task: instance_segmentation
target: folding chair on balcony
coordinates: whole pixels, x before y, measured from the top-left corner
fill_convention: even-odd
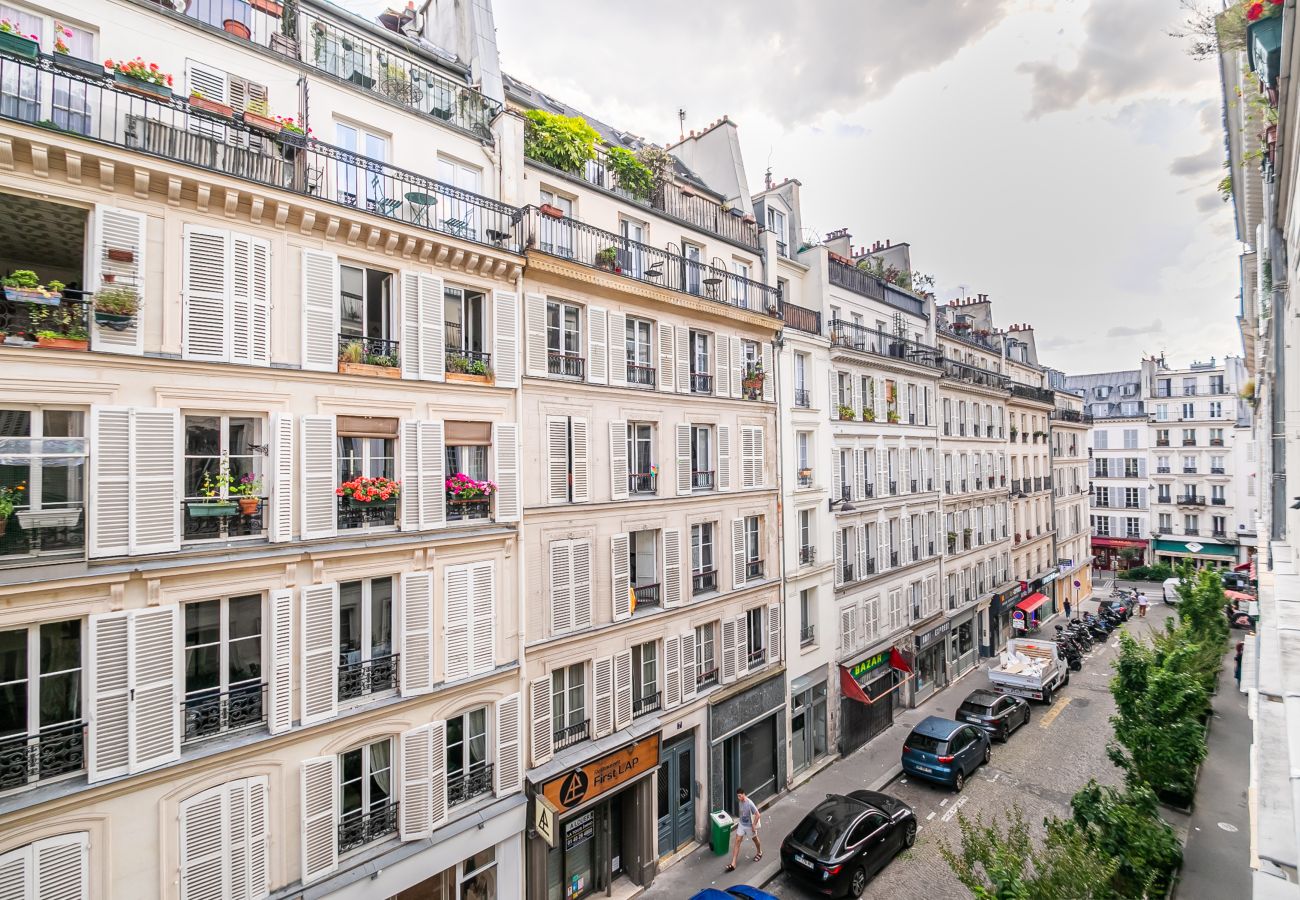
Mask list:
[[[370,181],[370,194],[368,205],[372,211],[385,216],[392,216],[402,203],[400,199],[388,199],[383,190],[378,174],[373,174]]]

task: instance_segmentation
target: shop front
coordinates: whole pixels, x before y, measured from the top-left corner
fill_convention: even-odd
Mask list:
[[[954,679],[967,672],[976,665],[978,653],[978,644],[976,632],[977,624],[977,610],[972,610],[963,615],[956,617],[950,622],[951,628],[948,638],[948,659],[951,675]]]
[[[932,628],[915,636],[915,686],[912,704],[917,704],[948,684],[949,678],[947,663],[947,638],[951,631],[951,622],[945,621]]]
[[[1054,583],[1056,606],[1058,610],[1064,610],[1066,600],[1070,602],[1072,611],[1076,616],[1082,601],[1090,598],[1092,594],[1091,560],[1078,560],[1062,558],[1057,561],[1061,573]]]
[[[754,686],[736,685],[731,692],[723,692],[709,704],[710,744],[710,810],[725,809],[736,814],[736,791],[743,789],[757,804],[774,795],[785,787],[787,743],[784,726],[786,710],[786,685],[784,670]]]
[[[888,646],[860,658],[851,664],[840,666],[840,723],[839,750],[842,755],[848,755],[893,725],[894,714],[899,705],[903,687],[912,671],[896,648]]]
[[[1014,636],[1013,619],[1016,605],[1025,595],[1023,584],[1019,582],[1010,582],[992,595],[989,608],[989,644],[985,655],[994,656],[1004,648],[1007,640]]]
[[[1189,559],[1197,569],[1207,567],[1231,567],[1239,563],[1237,546],[1198,541],[1156,540],[1153,548],[1157,562],[1175,566]]]
[[[607,891],[623,876],[634,885],[649,885],[656,871],[655,847],[656,815],[653,776],[660,764],[660,739],[657,732],[529,786],[532,816],[527,849],[529,876],[525,895],[530,900],[575,900]]]
[[[797,776],[806,771],[818,760],[828,755],[828,732],[827,713],[828,689],[825,666],[791,681],[791,704],[790,749],[793,774]]]
[[[1023,637],[1028,634],[1033,634],[1037,632],[1048,615],[1047,607],[1049,599],[1046,595],[1038,591],[1033,591],[1025,599],[1016,604],[1012,612],[1012,621],[1013,637]]]
[[[1093,536],[1091,540],[1092,552],[1096,559],[1099,568],[1111,570],[1120,570],[1145,565],[1145,558],[1147,550],[1146,540]]]

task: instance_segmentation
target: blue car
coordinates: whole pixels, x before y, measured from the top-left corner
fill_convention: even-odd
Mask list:
[[[916,777],[950,786],[958,793],[962,790],[967,779],[982,764],[988,763],[991,757],[991,742],[988,733],[980,727],[930,715],[916,726],[905,742],[902,754],[902,765],[905,772]]]
[[[744,885],[736,885],[724,890],[709,888],[692,895],[691,900],[779,900],[775,896],[759,889]]]

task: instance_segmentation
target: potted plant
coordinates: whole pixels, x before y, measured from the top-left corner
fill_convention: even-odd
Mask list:
[[[539,208],[540,212],[548,217],[557,219],[565,217],[563,211],[558,207],[548,203],[543,203]]]
[[[462,473],[457,473],[445,479],[445,486],[448,505],[463,506],[475,503],[481,503],[490,498],[497,489],[497,485],[489,480],[478,481]]]
[[[342,483],[336,490],[336,496],[343,498],[349,505],[371,507],[379,507],[395,505],[400,495],[400,482],[380,476],[376,477],[362,476]]]
[[[251,99],[246,104],[242,116],[243,122],[250,126],[272,134],[278,134],[281,130],[281,125],[277,120],[270,117],[267,101],[263,99]]]
[[[134,287],[112,285],[102,289],[94,297],[95,323],[120,331],[129,326],[136,316],[139,306],[139,299]]]
[[[32,307],[31,322],[39,347],[49,349],[86,350],[88,346],[88,337],[85,320],[81,314],[74,314],[73,309],[65,303],[57,305],[40,305]],[[60,283],[52,282],[51,287]]]
[[[464,354],[449,350],[446,357],[446,372],[452,379],[461,381],[491,383],[493,372],[484,360],[472,358]]]
[[[206,98],[200,91],[192,90],[189,99],[189,105],[193,108],[200,109],[225,118],[233,118],[234,110],[230,105]]]
[[[838,405],[838,416],[840,420],[845,421],[852,420],[854,417],[854,412],[851,406],[845,405]]]
[[[338,372],[345,374],[360,374],[391,378],[400,378],[399,359],[396,353],[386,354],[368,352],[362,340],[352,340],[340,350]]]
[[[742,387],[750,399],[756,399],[761,393],[765,379],[765,374],[760,363],[756,363],[747,367],[745,375],[742,381]]]
[[[105,61],[105,68],[113,71],[115,82],[124,89],[150,98],[170,99],[172,95],[173,76],[161,71],[157,63],[146,63],[139,56],[135,60],[114,62],[111,58]]]
[[[868,422],[876,422],[876,415],[873,407],[864,407],[862,411],[863,421]]]
[[[250,0],[251,7],[274,18],[280,18],[283,14],[283,4],[277,0]]]
[[[48,286],[41,284],[34,270],[16,270],[0,282],[3,287],[4,299],[12,302],[56,305],[61,302],[63,285],[60,281],[51,281]]]
[[[890,409],[887,414],[887,421],[890,423],[898,423],[900,419],[899,414],[896,409]]]
[[[294,146],[305,146],[308,139],[313,136],[312,129],[297,122],[291,117],[275,116],[274,121],[280,126],[280,138],[282,143]]]
[[[215,476],[210,472],[205,472],[197,493],[204,499],[187,503],[187,513],[191,518],[210,517],[222,517],[234,515],[238,510],[238,503],[225,497],[230,491],[232,482],[227,461],[223,457]]]
[[[39,53],[39,42],[36,34],[26,35],[22,33],[20,23],[9,19],[0,19],[0,52],[12,56],[34,61]]]
[[[812,472],[811,468],[802,468],[798,470],[798,476],[802,479],[807,479],[811,477]]]
[[[1275,89],[1280,68],[1280,54],[1282,35],[1282,0],[1247,0],[1240,5],[1246,22],[1245,42],[1249,66],[1260,78],[1266,88]]]
[[[595,258],[597,267],[607,271],[615,271],[617,268],[617,248],[613,246],[609,246],[598,251]]]
[[[1017,427],[1013,425],[1010,429],[1010,437],[1012,441],[1015,441],[1019,433]]]
[[[0,485],[0,536],[4,535],[8,519],[14,512],[16,505],[22,501],[26,487],[25,483],[21,482],[13,486]]]
[[[105,73],[103,65],[94,61],[83,59],[72,54],[65,38],[72,38],[72,31],[56,20],[55,25],[55,37],[53,62],[57,67],[74,72],[91,79],[102,79]]]
[[[236,497],[240,513],[245,516],[251,516],[257,513],[261,503],[262,481],[255,473],[245,473],[237,482],[230,484],[228,492],[230,496]]]

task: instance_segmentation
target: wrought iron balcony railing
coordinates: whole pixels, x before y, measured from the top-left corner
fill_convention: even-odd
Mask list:
[[[471,522],[475,521],[484,522],[491,520],[491,498],[460,499],[447,496],[446,501],[446,521]]]
[[[585,378],[585,359],[577,354],[555,351],[548,351],[548,374],[559,375],[564,377],[580,379]]]
[[[656,493],[656,474],[652,472],[647,473],[629,473],[629,494],[652,494]]]
[[[800,646],[809,646],[815,642],[815,624],[809,624],[800,627]]]
[[[16,508],[0,534],[0,566],[82,558],[85,554],[85,533],[84,504],[80,502],[52,504],[35,511],[28,506]],[[30,439],[24,438],[0,438],[0,461],[11,466],[22,466],[30,472],[39,469],[43,472],[78,472],[84,469],[85,455],[85,438]]]
[[[342,853],[378,840],[398,830],[398,804],[395,800],[378,805],[374,805],[367,811],[360,811],[343,815],[338,824],[338,852]]]
[[[841,581],[846,584],[854,581],[854,564],[846,562],[841,564]]]
[[[799,548],[798,558],[800,565],[810,565],[814,563],[816,558],[816,550],[815,546],[809,545],[804,545]]]
[[[692,393],[710,395],[713,393],[713,377],[711,374],[699,372],[692,372],[690,375],[690,387]]]
[[[493,765],[489,763],[482,763],[472,767],[468,772],[448,774],[447,783],[447,806],[454,806],[491,792],[493,787]]]
[[[399,654],[392,654],[354,662],[341,661],[338,670],[338,700],[347,700],[370,694],[396,689],[398,685],[398,666]]]
[[[643,695],[634,699],[633,706],[633,715],[635,719],[661,709],[661,695],[658,690],[652,693]]]
[[[712,470],[700,470],[691,472],[691,485],[694,490],[710,490],[714,489],[715,483],[715,472]]]
[[[698,691],[718,684],[718,677],[719,673],[717,667],[706,669],[702,669],[696,673],[696,686]]]
[[[702,571],[692,573],[692,595],[698,595],[710,592],[717,590],[717,574],[715,569],[710,568]]]
[[[778,305],[782,320],[786,326],[810,334],[821,335],[821,315],[819,311],[809,309],[781,300]]]
[[[1010,380],[1008,376],[946,358],[941,358],[942,377],[963,381],[970,384],[1001,391],[1006,391]],[[980,426],[976,425],[976,436]]]
[[[657,583],[634,585],[633,589],[636,599],[637,608],[653,608],[661,606],[661,585]]]
[[[448,373],[475,375],[491,375],[491,358],[490,353],[465,349],[448,345],[445,349],[445,366]]]
[[[760,559],[756,560],[748,560],[746,563],[746,581],[762,578],[764,573],[764,561]]]
[[[214,691],[199,693],[186,697],[182,703],[183,727],[183,741],[188,742],[226,732],[260,724],[264,716],[266,685],[260,681],[234,686],[226,691]]]
[[[188,499],[181,502],[184,541],[215,540],[265,536],[265,517],[269,498],[259,497],[255,511],[246,514],[240,507],[238,498],[233,496],[224,501],[214,503],[201,499]]]
[[[654,388],[656,384],[657,369],[652,366],[628,363],[626,370],[626,380],[630,386]]]
[[[395,501],[386,503],[356,503],[346,498],[340,498],[337,515],[337,524],[339,529],[357,529],[370,527],[377,528],[395,526],[397,518],[397,505]]]
[[[803,408],[811,408],[811,393],[806,389],[795,389],[794,394],[794,402],[796,407]]]
[[[43,729],[32,735],[21,734],[0,737],[0,790],[12,789],[84,769],[86,728],[86,722],[73,722]]]
[[[830,339],[833,346],[905,361],[936,368],[942,367],[943,358],[936,348],[884,330],[871,328],[857,323],[833,318],[829,323]]]
[[[557,729],[553,731],[553,750],[558,751],[574,745],[588,739],[590,720],[586,719]]]
[[[399,341],[360,335],[352,335],[340,333],[338,337],[339,363],[356,363],[375,366],[382,368],[400,368]]]
[[[1049,389],[1013,382],[1009,382],[1009,388],[1012,396],[1036,402],[1055,406],[1055,392]]]

